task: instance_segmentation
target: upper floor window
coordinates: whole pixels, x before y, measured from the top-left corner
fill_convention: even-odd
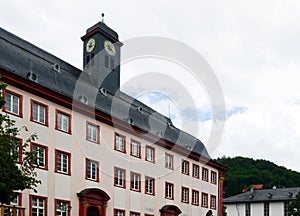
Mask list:
[[[71,165],[70,164],[71,158],[71,154],[69,153],[58,150],[55,150],[56,163],[55,164],[55,171],[59,173],[70,175],[70,169]]]
[[[146,155],[145,159],[146,157],[146,161],[153,162],[154,164],[155,160],[155,149],[149,146],[146,146]]]
[[[145,193],[148,194],[154,195],[155,193],[155,179],[147,176],[145,178]]]
[[[55,199],[55,208],[56,216],[69,216],[70,214],[70,213],[69,209],[71,205],[70,206],[70,201],[60,200]]]
[[[208,205],[208,194],[204,193],[202,193],[201,204],[202,207],[206,207],[207,209]]]
[[[22,117],[22,95],[18,94],[6,89],[5,91],[4,89],[4,95],[5,100],[6,102],[4,107],[3,105],[3,111],[10,113],[17,116]]]
[[[189,189],[185,187],[182,187],[181,196],[181,202],[185,203],[189,203]]]
[[[114,216],[125,216],[125,210],[115,209],[114,210]]]
[[[211,194],[210,205],[211,210],[212,209],[216,209],[216,196],[212,195]]]
[[[141,175],[137,173],[131,172],[131,188],[129,189],[136,191],[141,191]]]
[[[89,141],[97,143],[100,143],[100,138],[99,133],[100,135],[100,129],[99,125],[94,124],[89,122],[87,122],[86,127],[86,139]]]
[[[165,156],[165,167],[171,169],[173,169],[173,156],[169,154],[166,153]]]
[[[211,171],[211,183],[216,184],[217,182],[217,173],[215,171]]]
[[[269,216],[270,214],[269,215],[270,211],[269,206],[269,202],[264,202],[264,216]]]
[[[174,197],[174,185],[171,183],[166,182],[165,185],[165,198],[168,199],[172,199],[173,201]]]
[[[140,143],[134,140],[131,140],[131,154],[132,156],[140,158],[141,156],[140,151],[141,153]]]
[[[67,133],[71,134],[71,115],[67,113],[57,110],[56,111],[56,129]]]
[[[193,190],[192,191],[192,205],[199,205],[199,191]]]
[[[125,138],[126,140],[125,136],[121,135],[116,133],[115,136],[115,150],[125,153],[126,151],[126,145]]]
[[[251,204],[249,203],[245,203],[245,216],[251,216]]]
[[[196,178],[199,178],[199,166],[195,164],[193,164],[193,171],[192,176]]]
[[[43,197],[35,196],[30,195],[30,215],[35,216],[43,216],[47,215],[47,199]]]
[[[34,165],[39,168],[44,169],[48,169],[48,163],[47,165],[48,159],[48,147],[39,144],[33,143],[31,143],[31,151],[35,153],[35,158],[33,162]]]
[[[90,180],[97,181],[99,181],[99,163],[95,161],[88,159],[86,159],[86,178]]]
[[[134,212],[130,211],[130,216],[140,216],[140,213],[136,212]]]
[[[188,175],[189,175],[189,162],[185,160],[183,160],[182,163],[182,173]]]
[[[208,181],[208,169],[207,169],[203,167],[202,170],[202,180],[207,181]]]
[[[39,102],[32,100],[31,101],[31,121],[33,121],[40,124],[48,126],[48,106]]]
[[[126,175],[126,171],[123,169],[116,167],[115,166],[114,175],[114,185],[118,187],[126,188],[126,183],[125,185],[126,179],[125,181]]]

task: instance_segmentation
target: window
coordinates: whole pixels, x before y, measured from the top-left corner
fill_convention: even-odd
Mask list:
[[[32,100],[31,101],[31,118],[30,120],[37,123],[48,126],[48,106],[45,105],[39,102]]]
[[[174,189],[174,185],[171,183],[166,182],[165,185],[165,198],[168,199],[172,199],[173,201],[174,196],[173,198]]]
[[[216,184],[217,182],[217,173],[215,171],[211,171],[211,183]]]
[[[202,193],[201,206],[202,207],[203,207],[207,208],[208,206],[208,194],[204,193]]]
[[[71,205],[70,206],[70,201],[61,200],[55,199],[55,208],[56,216],[66,216],[70,215],[70,209],[69,209]]]
[[[61,111],[57,110],[56,111],[56,129],[61,131],[67,133],[71,134],[71,115]]]
[[[193,190],[192,191],[192,205],[199,205],[199,191]]]
[[[100,143],[100,129],[99,125],[93,124],[94,123],[87,122],[86,127],[86,139],[89,141],[96,143]]]
[[[130,216],[140,216],[140,213],[136,212],[130,211]]]
[[[88,159],[86,159],[86,179],[95,181],[99,181],[99,163],[95,161]]]
[[[269,202],[264,202],[264,216],[269,216]]]
[[[141,156],[140,151],[141,153],[140,144],[140,143],[134,140],[131,140],[131,154],[132,156],[140,158]]]
[[[131,185],[130,189],[136,191],[141,191],[141,175],[137,173],[131,172]]]
[[[114,210],[114,216],[125,216],[125,210],[115,209]]]
[[[212,209],[216,209],[216,196],[212,195],[211,194],[210,201],[210,208]]]
[[[126,147],[125,140],[125,136],[123,136],[119,134],[116,133],[115,136],[115,150],[125,153],[126,153]]]
[[[146,146],[146,161],[153,162],[154,164],[155,160],[155,149],[149,146]]]
[[[115,167],[115,172],[114,177],[115,175],[114,185],[118,187],[126,188],[125,179],[126,175],[126,171],[123,169]]]
[[[155,193],[155,179],[147,176],[145,178],[145,193],[148,194],[154,195]]]
[[[173,169],[173,156],[169,154],[166,153],[165,156],[165,167],[169,169]]]
[[[43,197],[30,195],[30,215],[33,216],[46,216],[47,214],[47,198],[45,198]]]
[[[204,168],[202,168],[202,180],[207,181],[208,181],[208,169]]]
[[[182,160],[182,173],[188,175],[189,175],[189,162],[184,160],[183,162]]]
[[[11,200],[10,204],[16,206],[22,206],[22,194],[20,193],[15,193],[14,192],[13,197]],[[16,216],[22,215],[21,214],[21,210],[17,210],[16,212]],[[11,214],[12,215],[13,215],[12,211]]]
[[[189,189],[185,187],[182,187],[181,198],[181,202],[185,203],[189,203]]]
[[[245,216],[251,216],[251,207],[250,203],[245,203]]]
[[[71,169],[70,163],[71,159],[71,154],[69,153],[58,150],[55,150],[55,156],[56,160],[55,167],[55,172],[56,172],[69,175],[72,173],[70,171]]]
[[[48,159],[48,147],[40,145],[35,143],[31,143],[31,151],[35,153],[35,160],[33,162],[34,165],[39,168],[44,169],[48,169],[48,163],[47,165]]]
[[[10,113],[17,116],[22,117],[22,95],[20,95],[11,91],[7,90],[4,90],[4,97],[6,102],[4,107],[3,105],[3,111]]]
[[[105,67],[110,69],[113,70],[114,68],[114,59],[106,55],[105,56]]]
[[[284,201],[284,216],[288,216],[288,211],[289,201]]]
[[[195,164],[193,164],[193,171],[192,176],[195,178],[199,178],[199,166]]]

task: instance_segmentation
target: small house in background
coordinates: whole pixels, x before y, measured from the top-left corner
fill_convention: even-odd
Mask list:
[[[252,190],[233,196],[227,198],[222,201],[227,208],[227,214],[230,216],[288,216],[288,205],[292,200],[296,199],[296,196],[300,190],[300,187],[292,188],[278,188],[274,187],[273,189],[268,189]]]
[[[243,189],[242,191],[243,193],[248,191],[251,190],[258,190],[263,189],[263,184],[252,184],[254,185],[250,185],[249,187]]]

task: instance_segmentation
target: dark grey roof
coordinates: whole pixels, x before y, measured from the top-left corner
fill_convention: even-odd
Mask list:
[[[102,92],[90,85],[89,76],[85,73],[64,61],[51,54],[12,34],[1,28],[0,29],[0,68],[16,76],[26,79],[34,85],[38,85],[44,87],[69,98],[78,101],[80,96],[84,96],[89,100],[88,105],[101,112],[127,123],[148,133],[154,134],[155,136],[180,146],[206,158],[211,159],[205,147],[202,142],[191,135],[180,130],[173,126],[171,120],[164,116],[137,100],[122,92],[118,92],[115,97],[108,92]]]
[[[296,198],[296,196],[300,190],[300,187],[297,187],[293,188],[286,188],[266,189],[250,191],[233,196],[224,199],[223,202],[225,204],[235,203],[256,202],[261,202],[268,201],[270,202],[275,201],[279,201],[292,200]]]

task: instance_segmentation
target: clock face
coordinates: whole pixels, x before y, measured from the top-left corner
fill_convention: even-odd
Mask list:
[[[107,40],[104,42],[104,48],[106,52],[110,55],[114,56],[116,54],[116,50],[114,44]]]
[[[86,44],[86,51],[89,53],[93,51],[95,47],[96,43],[94,38],[90,38]]]

